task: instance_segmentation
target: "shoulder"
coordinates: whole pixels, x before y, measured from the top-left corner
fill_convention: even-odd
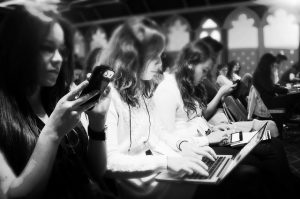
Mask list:
[[[178,86],[176,81],[175,76],[174,74],[165,73],[164,75],[164,79],[162,81],[157,87],[155,91],[156,92],[174,92],[178,90]]]

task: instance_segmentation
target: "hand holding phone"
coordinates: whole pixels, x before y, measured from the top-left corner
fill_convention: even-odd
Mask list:
[[[98,100],[100,96],[101,96],[108,85],[113,79],[114,75],[114,72],[112,68],[108,66],[104,65],[99,65],[94,68],[91,75],[89,79],[89,83],[87,87],[81,92],[80,97],[89,93],[97,92],[98,91],[99,93],[81,105],[82,106],[84,105],[93,103]]]

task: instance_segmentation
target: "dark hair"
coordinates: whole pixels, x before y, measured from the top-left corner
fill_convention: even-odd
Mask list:
[[[62,28],[64,33],[65,45],[67,50],[56,84],[50,88],[43,87],[41,91],[42,102],[47,113],[51,113],[59,99],[68,92],[73,76],[73,46],[72,29],[68,23],[56,14],[50,11],[44,11],[37,8],[18,5],[14,7],[7,15],[1,25],[0,32],[1,43],[0,48],[0,69],[1,67],[0,80],[0,146],[4,153],[9,153],[8,161],[12,166],[17,175],[21,172],[33,149],[38,135],[38,131],[32,115],[32,111],[26,97],[31,95],[35,89],[37,84],[37,68],[40,67],[40,59],[39,55],[41,46],[54,23],[58,23]]]
[[[209,46],[204,42],[200,40],[196,40],[183,48],[179,55],[173,70],[175,73],[175,77],[183,100],[184,106],[188,115],[193,112],[197,112],[197,102],[201,108],[206,105],[206,92],[204,86],[201,84],[194,86],[194,67],[199,64],[204,63],[211,58],[210,55],[211,52]]]
[[[152,94],[151,82],[141,80],[140,77],[149,59],[156,56],[164,49],[165,43],[165,37],[159,26],[153,21],[147,18],[136,18],[138,17],[129,19],[123,24],[117,27],[113,33],[108,45],[103,51],[100,58],[100,63],[114,67],[115,72],[116,72],[114,84],[120,94],[122,99],[130,105],[135,106],[139,105],[140,90],[142,90],[142,94],[149,98]]]
[[[233,79],[233,75],[234,71],[233,71],[235,64],[236,66],[239,62],[235,60],[230,61],[227,65],[228,67],[228,70],[227,75],[226,75],[228,79],[232,80]],[[239,71],[236,73],[239,74],[240,70],[239,68]]]
[[[259,89],[260,85],[269,85],[271,88],[271,86],[273,83],[271,76],[272,74],[272,68],[276,62],[276,57],[273,55],[269,53],[265,53],[260,59],[258,64],[253,74],[253,83],[256,88]]]
[[[222,70],[224,68],[228,68],[228,65],[226,64],[218,64],[217,67],[217,73],[216,74],[217,76],[220,75],[220,70]],[[228,72],[227,73],[228,75]]]
[[[218,54],[223,48],[223,44],[209,36],[205,36],[207,37],[202,38],[203,41],[209,45],[212,49],[214,54]]]
[[[276,63],[280,64],[281,62],[286,61],[288,60],[287,56],[286,56],[282,54],[277,54],[276,57]]]

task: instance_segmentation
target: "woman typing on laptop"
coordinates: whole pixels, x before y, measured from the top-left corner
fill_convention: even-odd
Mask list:
[[[207,107],[205,98],[206,98],[205,89],[200,85],[201,80],[205,75],[209,69],[212,63],[209,46],[200,40],[197,40],[186,46],[181,52],[174,67],[170,73],[166,73],[164,79],[158,86],[154,94],[155,112],[160,121],[162,126],[166,129],[165,134],[160,135],[163,140],[170,145],[174,145],[174,140],[177,136],[176,146],[181,152],[187,156],[197,156],[196,150],[200,147],[209,145],[213,146],[217,154],[226,154],[235,155],[239,150],[228,147],[221,147],[233,131],[232,126],[222,125],[224,126],[210,126],[202,115],[202,111]],[[263,173],[262,177],[265,185],[273,189],[272,194],[278,197],[292,192],[292,186],[285,184],[290,181],[291,175],[285,153],[279,141],[275,138],[269,143],[262,143],[257,146],[238,168],[244,167],[245,168],[249,167],[254,171]],[[265,122],[256,120],[256,123],[245,123],[241,126],[248,131],[253,130],[258,130]],[[230,175],[237,179],[244,174],[235,172]],[[267,123],[273,125],[273,130],[268,124],[267,129],[278,131],[271,122]],[[173,136],[173,143],[167,138]],[[187,139],[182,139],[185,135]]]

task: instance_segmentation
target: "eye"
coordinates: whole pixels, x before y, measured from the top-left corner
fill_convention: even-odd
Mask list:
[[[42,51],[48,53],[54,53],[56,49],[54,46],[47,44],[43,44],[43,46],[42,44],[40,48],[41,50]]]

